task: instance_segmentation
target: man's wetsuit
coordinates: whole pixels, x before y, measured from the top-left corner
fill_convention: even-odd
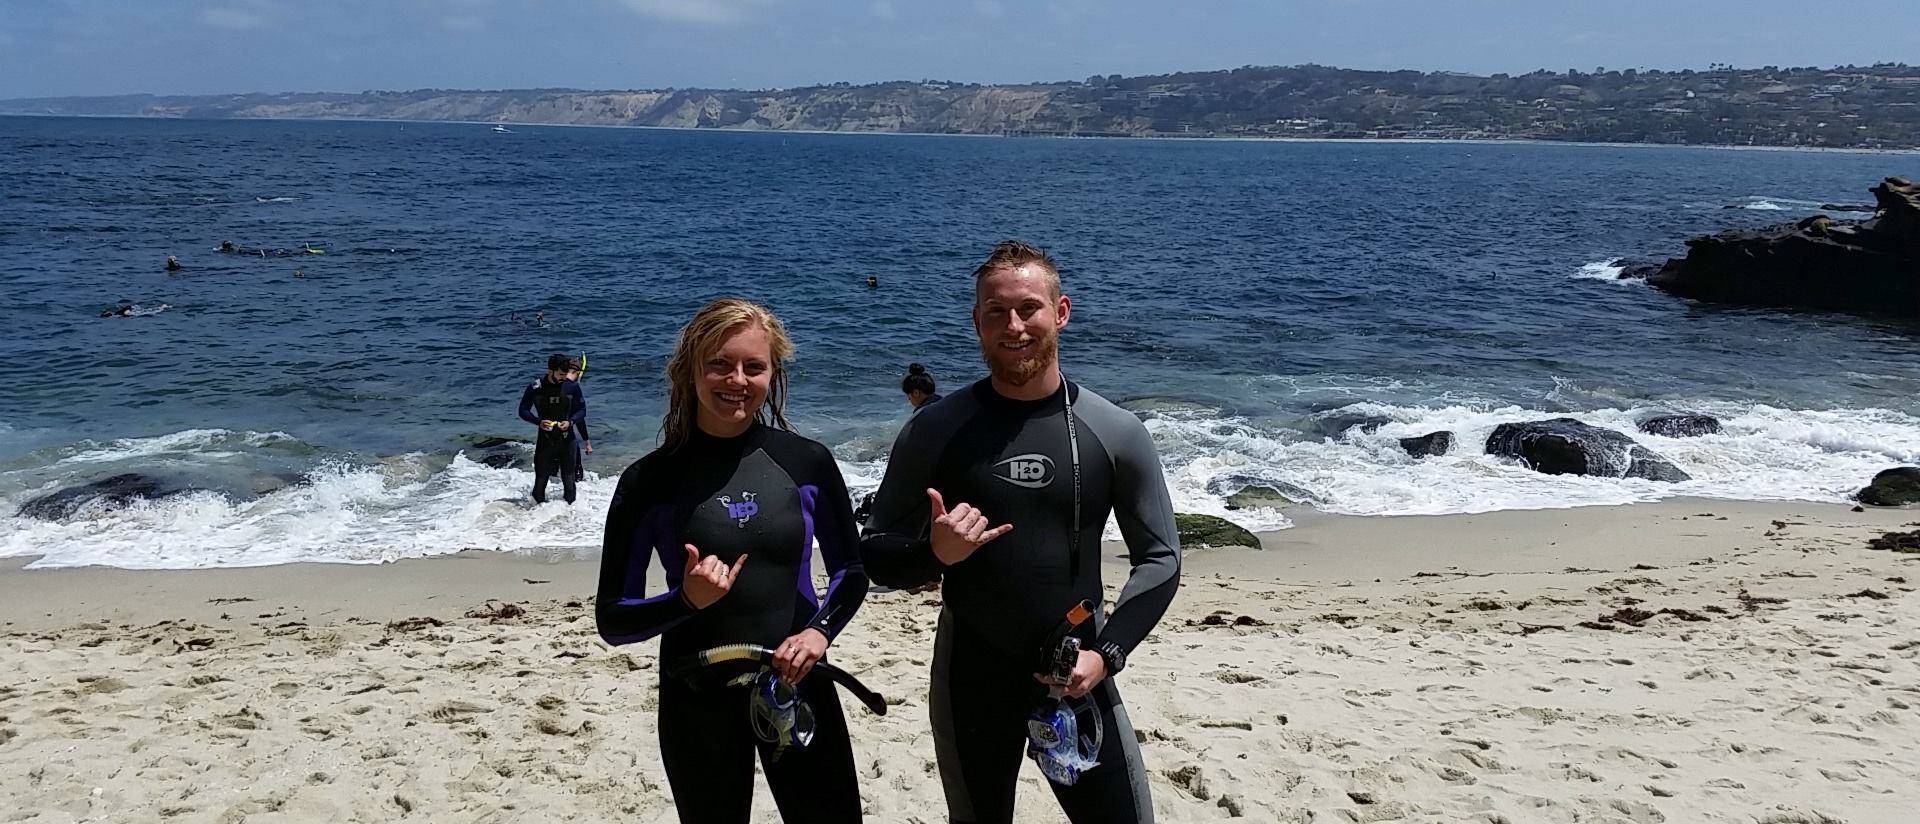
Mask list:
[[[686,445],[651,452],[623,472],[608,513],[596,606],[599,633],[611,645],[629,644],[660,636],[663,663],[714,646],[747,642],[774,649],[786,638],[811,626],[833,640],[862,603],[867,587],[848,495],[837,464],[824,446],[795,434],[757,424],[744,435],[723,439],[695,431]],[[815,739],[804,749],[788,748],[777,761],[751,731],[747,688],[696,689],[673,679],[660,682],[659,731],[662,758],[682,822],[746,822],[749,816],[755,747],[785,822],[851,822],[862,818],[851,746],[837,694],[826,678],[812,675],[799,686],[816,717]],[[731,565],[742,553],[750,556],[728,592],[705,609],[695,610],[680,595],[688,544]],[[815,593],[811,572],[811,550],[817,538],[830,579],[824,599]],[[667,590],[646,596],[646,571],[654,556],[662,563]]]
[[[1081,598],[1101,603],[1100,537],[1110,511],[1117,518],[1134,568],[1110,614],[1080,626],[1084,649],[1131,652],[1161,618],[1177,590],[1180,558],[1172,508],[1154,447],[1143,425],[1128,412],[1070,382],[1045,400],[1007,400],[982,380],[911,417],[895,443],[861,549],[875,582],[906,588],[943,577],[943,600],[932,670],[931,714],[937,755],[952,822],[1011,822],[1016,780],[1024,751],[1025,721],[1045,692],[1034,678],[1045,637]],[[1106,730],[1099,763],[1071,787],[1052,786],[1057,798],[1073,822],[1151,822],[1152,806],[1137,743],[1111,673],[1091,691]],[[949,506],[964,502],[979,508],[993,525],[1010,522],[1015,528],[947,568],[930,551],[928,487],[938,489]],[[1073,454],[1076,440],[1079,458],[1079,548],[1074,552],[1075,475]],[[1066,398],[1072,396],[1070,440]]]
[[[532,495],[536,502],[545,503],[548,480],[557,472],[562,480],[564,500],[571,505],[576,499],[576,483],[580,477],[580,445],[591,440],[587,429],[585,396],[577,381],[554,381],[543,375],[524,391],[519,407],[519,417],[538,426],[543,421],[570,420],[569,429],[541,429],[537,437],[535,453],[535,481]]]

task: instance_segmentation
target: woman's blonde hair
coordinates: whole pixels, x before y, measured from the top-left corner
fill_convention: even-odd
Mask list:
[[[741,298],[720,298],[705,304],[681,329],[675,350],[667,364],[666,373],[669,384],[669,408],[662,424],[664,447],[670,450],[684,444],[695,430],[699,405],[695,377],[707,358],[717,351],[729,336],[748,326],[756,326],[765,331],[769,341],[772,375],[766,401],[756,413],[755,421],[791,431],[783,410],[788,380],[786,364],[793,356],[794,347],[780,320],[766,306]]]

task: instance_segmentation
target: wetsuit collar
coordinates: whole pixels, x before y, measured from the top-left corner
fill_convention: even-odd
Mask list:
[[[983,378],[975,383],[972,387],[977,400],[983,407],[1009,413],[1030,413],[1043,410],[1058,409],[1063,406],[1063,393],[1071,391],[1076,399],[1078,394],[1077,387],[1070,382],[1063,379],[1060,389],[1044,398],[1033,400],[1020,400],[1008,398],[994,390],[989,379]]]
[[[735,437],[721,437],[708,433],[696,424],[692,427],[686,446],[693,449],[704,450],[715,450],[725,452],[743,452],[763,441],[766,425],[757,421],[750,425],[746,431]]]

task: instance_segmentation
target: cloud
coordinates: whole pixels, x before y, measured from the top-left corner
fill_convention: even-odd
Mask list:
[[[744,22],[749,16],[749,12],[763,6],[769,0],[622,0],[623,4],[633,11],[642,15],[669,21],[721,25]]]
[[[870,5],[870,10],[873,16],[879,19],[889,21],[896,20],[898,16],[897,11],[890,0],[875,0]]]

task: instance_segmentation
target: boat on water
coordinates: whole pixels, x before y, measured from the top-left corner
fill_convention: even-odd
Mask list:
[[[511,134],[513,132],[500,123],[493,126],[491,131],[495,133]]]

